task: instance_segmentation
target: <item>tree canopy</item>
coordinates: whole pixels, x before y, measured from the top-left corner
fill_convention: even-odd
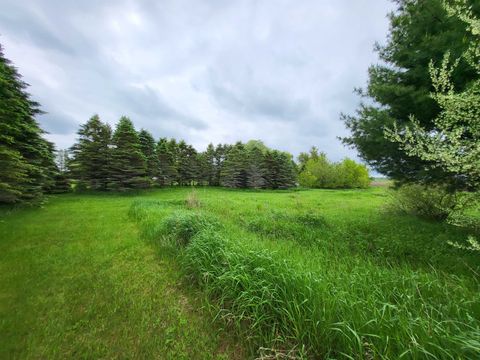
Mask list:
[[[34,202],[42,198],[43,194],[52,190],[54,186],[54,177],[57,171],[54,161],[54,146],[43,137],[45,133],[40,127],[35,118],[41,111],[38,103],[32,100],[29,94],[26,90],[28,86],[22,79],[17,70],[9,60],[5,58],[0,44],[0,170],[0,203]]]
[[[355,147],[362,158],[374,169],[400,182],[415,182],[432,183],[445,182],[458,183],[458,177],[449,168],[432,166],[433,160],[411,152],[405,152],[400,144],[385,138],[383,129],[391,127],[395,123],[400,132],[409,124],[411,114],[422,128],[431,129],[435,128],[435,120],[442,110],[441,106],[429,94],[435,90],[432,85],[429,73],[430,62],[440,63],[448,50],[453,58],[460,58],[465,52],[473,39],[473,34],[465,32],[465,25],[461,19],[449,15],[441,0],[397,0],[397,10],[390,14],[390,31],[386,45],[375,45],[382,64],[370,66],[368,87],[357,91],[363,100],[355,115],[342,115],[346,125],[351,132],[350,136],[343,139],[344,143]],[[479,75],[470,62],[462,58],[458,63],[450,78],[452,83],[458,91],[464,91]],[[480,12],[480,3],[469,0],[473,14]]]

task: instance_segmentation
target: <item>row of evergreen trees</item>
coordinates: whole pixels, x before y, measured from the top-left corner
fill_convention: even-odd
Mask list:
[[[131,121],[126,117],[122,117],[113,132],[108,124],[103,123],[96,114],[85,124],[80,127],[77,143],[70,149],[70,157],[66,160],[64,152],[59,160],[63,164],[67,164],[69,176],[76,181],[78,187],[95,190],[112,190],[121,191],[131,189],[145,188],[155,185],[199,185],[222,186],[237,188],[265,188],[280,189],[295,186],[296,170],[291,154],[269,149],[261,141],[251,141],[246,144],[239,142],[233,145],[216,145],[210,144],[204,152],[198,152],[184,141],[162,138],[157,142],[147,130],[136,131]]]

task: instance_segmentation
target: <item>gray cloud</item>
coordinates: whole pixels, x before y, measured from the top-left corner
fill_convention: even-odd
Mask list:
[[[355,152],[342,146],[336,137],[345,135],[346,130],[339,120],[339,112],[352,112],[358,101],[351,89],[365,84],[368,65],[377,60],[372,52],[373,42],[385,39],[388,25],[385,15],[393,6],[389,0],[341,0],[337,1],[315,0],[242,1],[144,0],[67,1],[53,0],[0,0],[0,39],[7,57],[13,61],[31,87],[30,92],[48,113],[38,119],[60,149],[72,145],[78,125],[96,113],[113,126],[121,115],[129,116],[139,128],[149,129],[156,136],[173,136],[184,139],[202,150],[209,142],[217,143],[261,138],[270,146],[297,153],[315,144],[335,159],[347,156],[355,156]]]
[[[51,113],[46,113],[39,116],[39,121],[43,124],[43,129],[49,133],[53,133],[62,135],[71,134],[75,133],[78,129],[78,125],[76,121],[66,114],[62,113],[62,111],[54,111]]]

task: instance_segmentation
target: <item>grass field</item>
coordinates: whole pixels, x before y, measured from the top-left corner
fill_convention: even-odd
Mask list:
[[[196,189],[179,188],[156,190],[134,195],[64,195],[52,197],[42,209],[2,210],[0,226],[0,358],[157,358],[178,359],[278,357],[287,356],[319,358],[388,359],[474,359],[480,357],[480,256],[448,246],[447,240],[463,242],[467,234],[445,224],[430,222],[384,211],[388,191],[384,186],[366,190],[250,191],[232,191],[220,189]]]

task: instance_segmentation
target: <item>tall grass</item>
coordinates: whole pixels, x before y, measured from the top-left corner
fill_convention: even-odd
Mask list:
[[[295,233],[301,238],[308,238],[310,233],[320,234],[332,225],[320,215],[283,212],[265,212],[260,219],[252,216],[218,225],[220,221],[202,211],[180,209],[155,219],[162,236],[177,238],[178,244],[182,244],[181,259],[187,277],[204,290],[217,312],[217,317],[238,331],[250,347],[252,354],[260,355],[266,347],[274,353],[307,358],[385,359],[474,359],[480,357],[480,296],[478,282],[459,276],[432,271],[414,270],[406,264],[394,266],[380,265],[373,260],[350,253],[333,252],[313,242],[302,247],[296,242]],[[142,226],[156,226],[151,222],[141,222]],[[136,204],[139,209],[149,207]]]

